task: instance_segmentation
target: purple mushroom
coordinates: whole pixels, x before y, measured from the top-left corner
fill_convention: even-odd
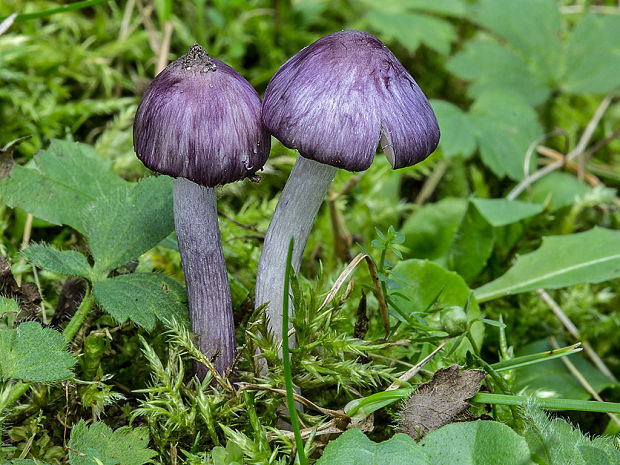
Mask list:
[[[299,155],[281,195],[268,229],[259,263],[256,290],[256,306],[269,302],[268,313],[274,334],[281,337],[281,314],[286,254],[291,235],[295,240],[292,263],[295,271],[299,269],[306,243],[318,210],[338,168],[354,171],[366,170],[371,164],[379,144],[394,169],[410,166],[423,160],[436,149],[440,134],[435,116],[425,96],[411,76],[388,48],[373,35],[360,31],[340,31],[324,37],[300,51],[283,65],[272,78],[265,92],[263,103],[263,122],[268,131],[288,147],[299,150]]]
[[[198,44],[194,44],[185,55],[173,62],[156,77],[144,94],[136,114],[134,124],[134,148],[140,160],[153,171],[175,177],[173,192],[175,226],[187,290],[192,331],[199,336],[199,348],[210,357],[217,356],[214,365],[222,375],[232,366],[235,356],[234,326],[231,296],[220,236],[216,204],[215,186],[251,176],[264,165],[270,151],[270,138],[261,123],[261,101],[255,89],[230,66],[209,56]],[[202,380],[208,370],[204,365],[198,365],[197,371]]]

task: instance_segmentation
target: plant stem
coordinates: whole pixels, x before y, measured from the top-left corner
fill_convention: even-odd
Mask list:
[[[92,293],[90,286],[87,284],[85,293],[82,301],[76,312],[64,330],[63,333],[65,340],[68,344],[73,339],[83,324],[89,311],[92,307],[95,301],[95,297]]]
[[[184,178],[176,178],[174,182],[173,196],[175,225],[187,291],[191,326],[192,331],[199,336],[198,346],[202,352],[209,357],[217,356],[213,365],[220,374],[224,374],[233,364],[236,352],[231,294],[221,241],[216,204],[215,189],[201,186]],[[199,377],[203,379],[208,369],[202,364],[196,364],[196,370]]]
[[[291,237],[288,249],[285,271],[284,274],[282,306],[282,339],[283,355],[282,359],[287,399],[291,425],[295,436],[295,440],[298,454],[301,465],[306,465],[306,458],[295,406],[289,352],[288,323],[288,313],[289,301],[288,296],[290,272],[294,246],[294,238]]]
[[[615,413],[620,414],[620,403],[589,401],[569,399],[547,398],[537,398],[525,396],[508,395],[488,393],[478,393],[470,400],[473,402],[513,406],[524,405],[531,402],[545,409],[568,410],[607,413]]]
[[[282,314],[283,296],[288,296],[288,288],[285,293],[283,287],[285,271],[282,267],[289,240],[294,237],[294,246],[292,254],[292,267],[296,274],[299,270],[306,244],[319,208],[333,179],[337,172],[337,168],[299,156],[284,187],[267,231],[258,267],[255,298],[256,308],[268,302],[267,312],[276,342],[282,340]]]

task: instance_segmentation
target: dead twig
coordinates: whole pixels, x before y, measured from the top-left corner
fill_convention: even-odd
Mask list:
[[[587,146],[590,141],[593,134],[604,114],[611,104],[612,99],[612,95],[608,94],[599,105],[586,127],[576,147],[565,156],[565,160],[558,160],[542,168],[528,176],[513,188],[506,197],[509,200],[514,200],[526,189],[535,182],[541,179],[550,173],[563,167],[566,162],[582,155],[586,150]]]
[[[399,377],[398,380],[391,384],[386,390],[386,391],[398,389],[402,384],[410,380],[414,376],[446,345],[450,338],[447,338],[425,358],[419,362],[409,370]]]
[[[579,371],[571,361],[566,357],[561,357],[562,361],[567,368],[579,382],[586,391],[596,400],[600,402],[604,402],[604,401],[591,385]],[[615,414],[611,413],[606,413],[616,424],[620,426],[620,420]],[[556,341],[553,335],[550,339],[550,343],[555,350],[560,348]]]
[[[227,215],[220,211],[218,211],[218,215],[235,225],[240,227],[254,232],[264,237],[266,234],[266,232],[259,229],[253,226],[244,224],[239,222]]]
[[[346,420],[350,420],[350,417],[341,410],[335,410],[323,408],[317,405],[308,399],[296,393],[293,393],[295,401],[311,409],[334,418],[340,418]],[[278,394],[282,396],[286,396],[286,390],[282,389],[279,389],[242,382],[238,386],[238,391],[249,390],[259,390],[271,392]]]
[[[553,298],[543,289],[539,289],[536,291],[543,301],[549,306],[556,317],[575,340],[581,340],[578,329]],[[594,350],[588,342],[582,340],[581,342],[585,353],[595,366],[604,374],[615,381],[617,380],[613,374]]]

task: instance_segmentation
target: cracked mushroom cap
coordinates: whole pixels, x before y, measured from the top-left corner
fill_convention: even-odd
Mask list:
[[[144,94],[136,113],[133,130],[135,151],[142,162],[153,171],[175,177],[184,177],[198,184],[210,187],[231,182],[251,176],[264,165],[270,151],[270,139],[261,122],[261,99],[250,83],[232,68],[221,61],[210,57],[198,44],[194,44],[187,53],[166,67],[152,82]]]
[[[366,32],[350,30],[333,33],[318,40],[293,56],[273,76],[265,92],[263,104],[263,122],[266,128],[287,147],[297,149],[301,155],[319,162],[352,171],[363,171],[371,165],[379,142],[393,169],[407,167],[422,161],[435,150],[439,141],[440,132],[434,113],[427,99],[415,81],[393,54],[381,41]]]

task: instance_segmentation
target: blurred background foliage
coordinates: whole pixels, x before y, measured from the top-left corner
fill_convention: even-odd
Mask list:
[[[0,146],[20,137],[31,136],[16,149],[17,162],[28,165],[37,151],[48,146],[51,137],[91,143],[123,178],[134,180],[148,173],[132,152],[132,122],[140,97],[154,76],[196,42],[243,74],[262,94],[273,73],[294,53],[324,35],[342,29],[365,29],[388,45],[431,100],[443,134],[437,153],[413,168],[393,172],[380,153],[367,173],[339,173],[316,222],[301,273],[301,286],[308,301],[327,291],[349,259],[359,252],[355,242],[371,250],[371,241],[391,226],[404,235],[404,242],[386,254],[391,265],[402,259],[426,259],[460,275],[457,286],[474,289],[500,276],[517,256],[539,248],[542,236],[569,234],[601,226],[617,230],[620,218],[616,190],[620,184],[620,104],[620,7],[613,0],[524,0],[514,1],[488,0],[109,0],[81,10],[15,22],[0,38]],[[243,181],[219,189],[222,237],[233,289],[237,321],[247,321],[251,312],[254,281],[262,238],[296,154],[275,141],[260,184]],[[620,330],[618,282],[588,284],[551,293],[618,377],[620,373]],[[510,328],[507,345],[521,348],[551,335],[571,339],[535,293],[497,300],[484,307],[488,319],[502,316]],[[513,197],[541,206],[537,211],[498,225],[473,199],[495,199],[510,196],[516,186],[539,167],[556,162],[575,149],[591,121],[595,122],[580,155]],[[23,240],[25,212],[0,206],[3,255],[15,256]],[[158,270],[182,280],[178,255],[171,247],[159,246],[140,258],[139,270]],[[80,242],[70,231],[35,220],[30,239],[70,247]],[[65,3],[42,0],[4,0],[0,5],[0,17],[44,11]],[[342,307],[334,326],[350,333],[362,290],[358,289]],[[136,334],[126,334],[113,348],[126,364],[139,352]],[[60,282],[57,274],[41,273],[46,307],[53,310]],[[483,353],[496,358],[501,351],[498,331],[488,330]],[[400,359],[415,363],[424,350],[395,348]],[[617,383],[599,384],[611,401],[620,399]],[[31,269],[21,262],[13,270],[30,278]],[[382,332],[378,320],[371,323],[371,339]],[[440,276],[440,270],[424,264],[428,276]],[[536,391],[536,381],[514,385]],[[370,283],[366,271],[358,271],[361,284]],[[564,381],[561,376],[554,389],[561,395]],[[415,281],[419,263],[406,277]],[[369,295],[368,308],[377,308],[373,295]],[[605,103],[604,114],[593,119]]]

